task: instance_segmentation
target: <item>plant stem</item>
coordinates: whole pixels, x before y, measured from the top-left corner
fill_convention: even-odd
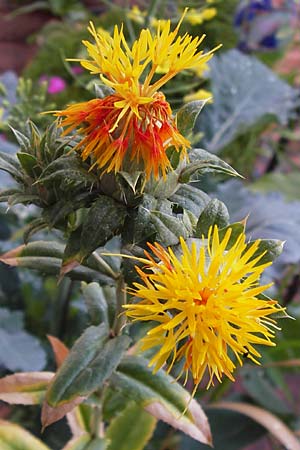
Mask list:
[[[120,275],[117,281],[116,292],[116,309],[115,318],[114,322],[113,329],[115,335],[119,335],[123,327],[126,322],[126,317],[124,314],[123,305],[126,304],[126,297],[125,284],[124,280],[123,275]]]
[[[104,272],[115,280],[117,280],[119,277],[119,273],[116,273],[102,257],[95,251],[94,250],[93,255],[97,262],[99,266],[99,270],[102,274]]]

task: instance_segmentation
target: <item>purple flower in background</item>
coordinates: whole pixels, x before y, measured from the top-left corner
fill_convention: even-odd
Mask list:
[[[296,15],[296,5],[294,0],[241,0],[237,8],[234,20],[234,24],[239,36],[239,41],[238,46],[240,50],[246,52],[268,50],[276,49],[282,42],[278,37],[279,32],[287,38],[291,37],[291,31],[293,20]]]
[[[73,66],[71,69],[72,73],[75,75],[79,75],[83,73],[84,71],[83,67],[79,66]]]
[[[48,82],[48,86],[47,91],[51,95],[60,93],[61,92],[66,89],[67,84],[65,80],[62,77],[58,76],[50,76],[44,75],[42,76],[41,76],[39,81],[41,82],[46,81]]]

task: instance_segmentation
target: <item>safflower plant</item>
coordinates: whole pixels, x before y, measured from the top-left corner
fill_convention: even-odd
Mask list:
[[[144,28],[132,46],[127,43],[122,28],[116,26],[112,36],[95,28],[92,22],[89,28],[93,41],[84,41],[89,57],[80,61],[81,66],[100,77],[96,99],[67,106],[64,110],[52,112],[58,118],[44,133],[29,121],[27,135],[13,129],[20,148],[15,158],[1,153],[1,167],[15,179],[17,186],[1,192],[1,200],[12,206],[19,203],[36,205],[41,213],[27,227],[24,233],[25,244],[2,255],[1,261],[7,264],[36,270],[80,281],[91,323],[69,351],[60,340],[50,338],[57,364],[57,372],[32,372],[9,375],[0,380],[0,398],[9,403],[42,405],[42,423],[43,429],[66,415],[74,436],[64,449],[89,448],[115,450],[122,441],[132,450],[144,448],[153,433],[157,419],[161,420],[201,442],[211,446],[212,437],[206,416],[195,396],[228,378],[234,383],[234,371],[246,361],[259,365],[261,346],[276,346],[277,318],[285,315],[285,310],[264,293],[271,285],[259,285],[261,274],[282,251],[282,242],[274,240],[249,241],[245,234],[245,222],[231,224],[226,206],[190,183],[204,173],[220,172],[229,176],[239,176],[234,169],[215,155],[192,146],[194,123],[206,101],[196,101],[186,104],[175,115],[161,89],[171,79],[185,69],[201,69],[213,55],[213,51],[205,52],[200,48],[203,38],[180,35],[180,20],[173,30],[170,21],[158,22],[155,33]],[[6,423],[3,427],[5,436],[25,441],[24,435],[16,425]],[[55,230],[56,240],[30,240],[35,233],[44,229]],[[26,434],[29,449],[48,448],[35,438]],[[139,333],[131,332],[133,322],[139,323]]]

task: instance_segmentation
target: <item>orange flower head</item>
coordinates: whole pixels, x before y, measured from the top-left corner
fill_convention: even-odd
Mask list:
[[[177,36],[183,16],[174,31],[170,30],[170,20],[159,23],[153,36],[148,28],[142,30],[138,39],[129,47],[122,30],[115,26],[113,37],[103,30],[96,30],[91,22],[89,29],[96,43],[84,41],[91,60],[80,60],[81,64],[93,74],[98,74],[103,83],[113,89],[113,93],[105,97],[71,105],[66,109],[54,114],[59,117],[63,117],[62,126],[66,127],[65,134],[75,129],[82,138],[75,148],[81,153],[83,159],[91,157],[93,164],[98,166],[104,172],[127,170],[132,164],[135,170],[144,170],[148,180],[153,173],[155,179],[161,175],[165,177],[171,166],[165,151],[172,145],[181,154],[181,158],[185,157],[190,143],[178,130],[169,104],[159,89],[179,72],[185,69],[198,69],[205,65],[212,55],[212,51],[205,54],[197,49],[205,36],[193,38],[189,35]],[[164,75],[158,76],[159,68],[164,65]]]

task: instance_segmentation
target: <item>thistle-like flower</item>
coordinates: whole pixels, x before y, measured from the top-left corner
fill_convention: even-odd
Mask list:
[[[276,300],[264,299],[259,297],[270,285],[259,286],[258,282],[261,274],[271,263],[259,264],[262,254],[255,256],[260,240],[247,244],[244,232],[240,234],[234,243],[230,242],[231,231],[230,227],[220,241],[217,226],[210,228],[207,240],[200,240],[200,249],[194,241],[190,247],[181,237],[180,242],[181,257],[176,256],[171,248],[165,249],[158,243],[148,244],[155,257],[145,250],[146,259],[141,260],[146,264],[144,268],[136,268],[142,282],[134,283],[134,287],[128,291],[140,301],[125,306],[127,316],[137,321],[153,321],[153,327],[141,341],[141,350],[154,349],[154,355],[149,363],[156,371],[167,362],[169,371],[175,362],[182,360],[186,378],[190,371],[197,387],[204,375],[208,375],[207,387],[214,383],[215,379],[221,382],[223,375],[234,381],[233,374],[237,362],[242,366],[246,357],[259,364],[257,359],[261,356],[255,345],[274,346],[273,340],[277,322],[269,316],[285,309],[278,307]]]
[[[77,128],[78,134],[84,136],[74,149],[79,150],[84,161],[89,155],[94,163],[104,172],[126,170],[131,163],[135,169],[144,170],[148,179],[153,174],[155,178],[165,175],[171,166],[166,154],[167,147],[173,146],[184,157],[190,142],[181,135],[177,127],[169,104],[160,90],[163,85],[184,69],[196,69],[201,71],[211,57],[213,51],[206,53],[197,50],[205,36],[194,38],[187,34],[178,37],[179,28],[184,16],[172,32],[170,20],[159,23],[153,36],[149,29],[143,29],[138,38],[131,47],[127,43],[122,30],[116,26],[112,37],[102,30],[97,31],[91,22],[89,29],[96,43],[84,42],[91,60],[80,60],[81,64],[93,74],[99,74],[102,82],[113,89],[113,93],[104,98],[71,105],[66,109],[55,114],[59,117],[63,117],[62,126],[66,127],[65,134]],[[164,67],[164,75],[158,76],[159,68]]]

